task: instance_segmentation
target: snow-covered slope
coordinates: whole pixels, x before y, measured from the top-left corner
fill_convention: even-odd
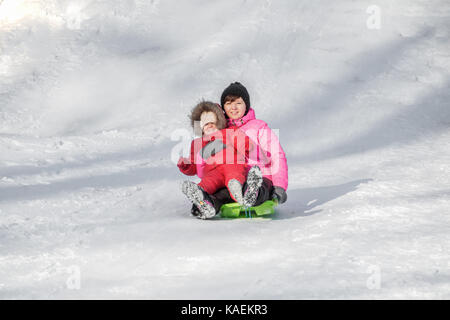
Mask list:
[[[375,8],[370,1],[184,1],[2,0],[0,6],[0,297],[5,299],[28,298],[201,298],[205,299],[314,298],[450,298],[450,23],[449,1],[377,1]],[[202,98],[217,101],[223,89],[232,81],[240,81],[248,88],[256,115],[278,130],[289,164],[288,202],[281,206],[273,219],[199,221],[189,216],[190,205],[178,188],[183,178],[170,157],[178,144],[176,129],[190,130],[187,113]]]

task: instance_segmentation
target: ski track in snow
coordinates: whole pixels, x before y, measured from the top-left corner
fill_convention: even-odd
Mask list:
[[[331,4],[327,1],[245,1],[238,12],[232,2],[118,1],[80,1],[78,7],[70,7],[70,1],[2,0],[0,7],[0,299],[74,299],[78,298],[203,299],[448,299],[450,290],[450,69],[449,2],[439,0],[431,7],[427,1],[376,1],[381,10],[381,30],[370,30],[366,26],[368,2],[341,1]],[[189,215],[190,205],[179,189],[183,177],[171,160],[172,149],[180,142],[172,140],[175,129],[190,130],[187,114],[201,98],[217,101],[224,87],[237,79],[248,87],[257,117],[277,128],[289,165],[288,199],[271,219],[197,220]]]

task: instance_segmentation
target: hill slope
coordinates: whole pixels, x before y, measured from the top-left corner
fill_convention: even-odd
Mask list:
[[[2,0],[0,6],[0,298],[128,298],[175,299],[428,298],[449,298],[450,286],[450,111],[449,104],[450,54],[449,28],[450,6],[447,1],[377,1],[380,12],[380,29],[372,29],[374,11],[367,11],[372,2],[343,0],[331,4],[327,1],[191,1],[187,4],[176,1],[79,1],[76,7],[69,1]],[[178,189],[182,177],[171,158],[180,144],[178,133],[190,132],[187,113],[202,98],[217,101],[226,85],[237,80],[247,86],[256,115],[278,131],[289,165],[288,202],[280,207],[274,219],[200,221],[189,216],[190,205]]]

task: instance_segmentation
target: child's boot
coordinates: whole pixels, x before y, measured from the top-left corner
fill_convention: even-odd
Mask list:
[[[202,190],[198,185],[190,181],[183,181],[182,186],[182,191],[193,204],[198,208],[199,212],[198,218],[204,219],[208,219],[213,217],[216,215],[216,211],[214,207],[213,203],[207,193]]]
[[[242,192],[242,185],[239,181],[235,179],[230,179],[227,186],[229,191],[232,198],[241,205],[243,205],[244,201],[243,203],[244,200]]]
[[[249,171],[247,177],[247,189],[245,190],[243,202],[243,206],[246,207],[252,207],[255,203],[258,197],[258,191],[261,186],[263,181],[261,169],[257,166],[253,166]]]

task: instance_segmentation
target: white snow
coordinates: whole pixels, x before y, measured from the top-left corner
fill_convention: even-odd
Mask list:
[[[0,11],[0,299],[74,299],[79,298],[174,299],[449,299],[450,293],[450,4],[447,0],[370,1],[212,1],[83,0],[1,0]],[[289,164],[288,201],[279,207],[275,218],[201,221],[190,216],[190,205],[179,189],[184,177],[170,158],[179,141],[172,140],[180,129],[190,130],[187,115],[201,98],[217,101],[223,89],[232,81],[240,81],[248,88],[257,117],[278,130]],[[380,10],[379,29],[373,29],[373,11],[366,11],[373,4]]]

